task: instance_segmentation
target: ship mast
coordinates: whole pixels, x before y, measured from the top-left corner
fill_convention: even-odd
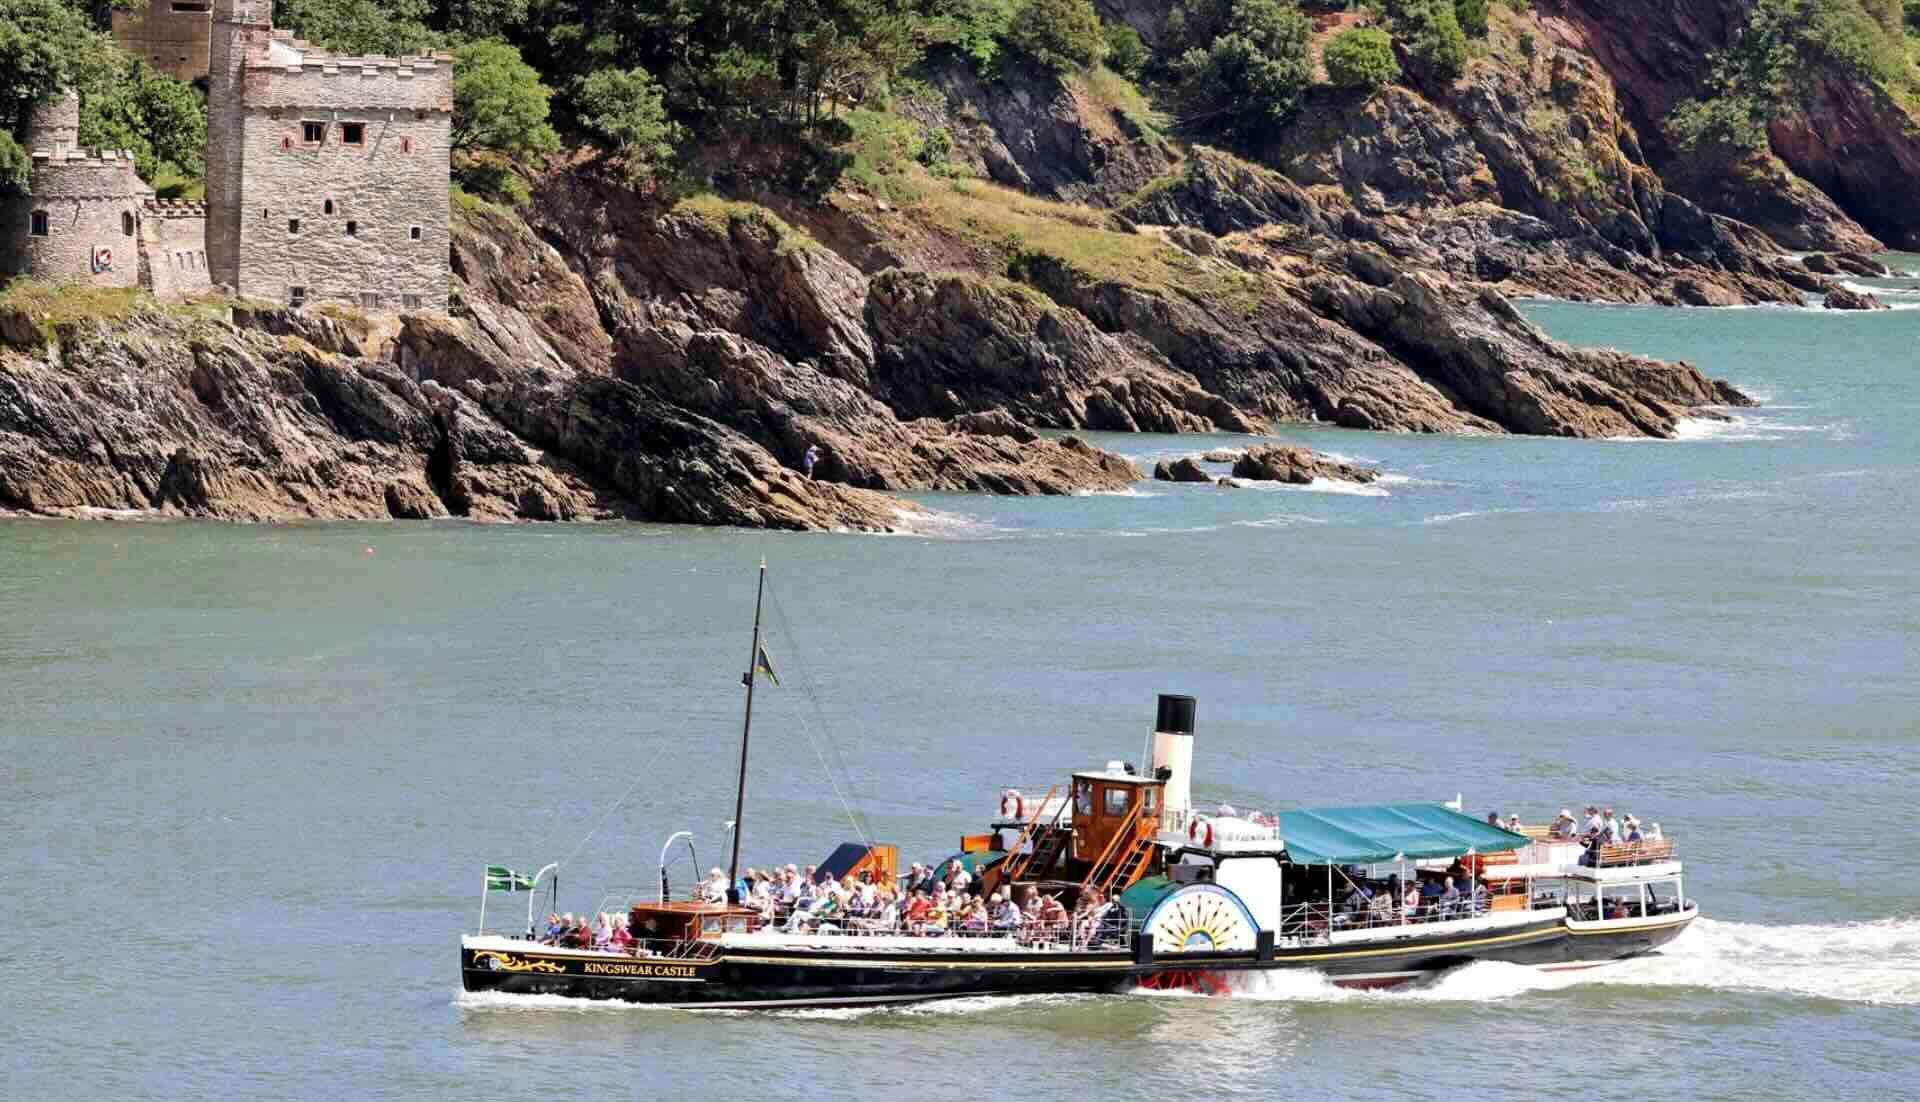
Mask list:
[[[738,877],[740,845],[744,824],[743,815],[748,763],[748,752],[755,682],[761,651],[761,613],[767,567],[763,556],[759,570],[753,626],[753,633],[748,669],[742,676],[746,691],[731,854],[728,873],[727,899],[730,904],[739,904]]]

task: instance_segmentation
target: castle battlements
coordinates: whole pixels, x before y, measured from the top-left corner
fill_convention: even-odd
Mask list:
[[[144,201],[143,210],[148,217],[176,219],[204,219],[207,210],[206,202],[199,200],[165,199],[152,198]]]

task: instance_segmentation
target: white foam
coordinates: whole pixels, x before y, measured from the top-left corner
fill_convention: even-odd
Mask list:
[[[1299,524],[1328,524],[1326,519],[1297,514],[1282,513],[1273,516],[1255,520],[1232,521],[1234,527],[1253,528],[1276,528],[1289,527]]]
[[[1115,490],[1079,490],[1073,491],[1072,496],[1079,497],[1112,497],[1135,498],[1152,498],[1164,496],[1164,492],[1145,490],[1136,486]]]
[[[1425,518],[1418,523],[1425,525],[1440,525],[1470,518],[1489,515],[1482,511],[1468,511],[1434,515]]]
[[[1304,485],[1264,480],[1255,480],[1232,477],[1227,480],[1237,488],[1252,489],[1269,492],[1308,492],[1370,497],[1391,497],[1389,490],[1376,484],[1364,484],[1342,480],[1316,477],[1311,483]]]
[[[1238,972],[1230,976],[1230,997],[1260,1001],[1347,1002],[1371,1000],[1498,1002],[1532,993],[1588,985],[1767,993],[1803,998],[1882,1005],[1920,1006],[1920,917],[1837,924],[1767,925],[1700,919],[1659,953],[1580,970],[1551,972],[1503,962],[1478,962],[1448,971],[1428,982],[1387,990],[1343,989],[1316,971]]]

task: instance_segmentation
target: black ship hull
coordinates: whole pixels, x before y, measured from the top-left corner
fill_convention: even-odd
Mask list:
[[[1258,953],[1188,953],[1158,957],[1124,951],[934,951],[863,949],[852,943],[827,949],[727,946],[707,959],[629,956],[557,949],[530,941],[509,943],[510,948],[462,946],[462,977],[466,991],[550,995],[697,1009],[746,1009],[878,1005],[970,996],[1057,993],[1124,993],[1143,988],[1179,988],[1224,994],[1249,975],[1281,970],[1320,972],[1336,985],[1380,988],[1413,982],[1474,961],[1500,961],[1550,970],[1580,968],[1651,953],[1677,936],[1695,917],[1692,911],[1651,922],[1581,924],[1554,919],[1499,930],[1433,931],[1387,941],[1279,948],[1266,958]]]

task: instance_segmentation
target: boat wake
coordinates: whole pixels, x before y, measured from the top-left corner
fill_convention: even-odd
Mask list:
[[[1324,975],[1311,972],[1242,973],[1234,977],[1229,997],[1246,1000],[1318,1003],[1386,1001],[1493,1002],[1580,986],[1767,993],[1840,1002],[1906,1006],[1920,1005],[1920,917],[1840,924],[1771,925],[1702,919],[1658,954],[1576,971],[1547,972],[1524,966],[1497,962],[1479,962],[1448,971],[1431,982],[1392,990],[1359,990],[1337,987]],[[1169,993],[1142,989],[1136,994],[1161,996]]]

